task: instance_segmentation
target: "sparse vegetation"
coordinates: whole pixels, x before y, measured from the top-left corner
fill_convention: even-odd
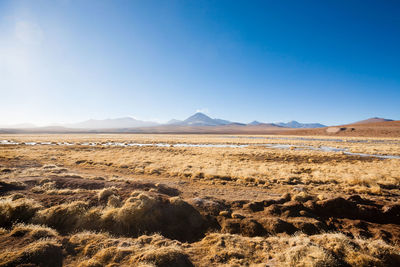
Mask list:
[[[400,160],[364,158],[332,153],[291,149],[279,150],[255,146],[244,148],[156,147],[123,147],[79,146],[51,147],[1,146],[0,155],[0,171],[0,266],[33,265],[48,266],[240,266],[265,264],[275,266],[400,266],[400,202]],[[258,139],[232,138],[212,136],[139,136],[128,136],[136,142],[228,142],[258,144]],[[352,150],[400,154],[400,147],[383,144],[351,143]],[[37,139],[57,142],[60,137],[38,136],[13,136],[22,140]],[[70,135],[68,142],[83,142],[99,136],[83,137]],[[101,142],[123,141],[124,136],[101,136]],[[301,141],[292,141],[293,146],[299,145]]]

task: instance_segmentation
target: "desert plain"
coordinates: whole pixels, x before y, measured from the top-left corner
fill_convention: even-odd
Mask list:
[[[1,134],[0,140],[0,266],[400,266],[400,137],[375,137],[197,134]]]

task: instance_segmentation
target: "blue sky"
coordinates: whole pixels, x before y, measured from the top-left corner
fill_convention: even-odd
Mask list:
[[[210,1],[115,1],[107,0],[11,1],[1,0],[0,5],[0,93],[2,101],[0,107],[0,124],[29,122],[40,124],[131,116],[145,120],[167,121],[172,118],[183,119],[200,110],[213,117],[243,122],[255,120],[270,122],[295,120],[328,124],[346,123],[376,116],[400,120],[400,1]]]

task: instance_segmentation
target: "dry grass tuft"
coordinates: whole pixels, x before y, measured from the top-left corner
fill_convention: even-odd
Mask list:
[[[36,214],[35,218],[33,218],[33,222],[39,224],[47,225],[58,230],[59,232],[63,233],[67,233],[72,231],[77,230],[88,227],[85,222],[87,211],[89,207],[85,202],[79,201],[74,202],[55,206],[47,209],[41,210]]]
[[[102,218],[103,224],[110,232],[118,234],[124,234],[132,236],[136,236],[145,233],[150,233],[159,232],[168,237],[180,240],[190,240],[195,239],[201,236],[205,229],[205,222],[202,216],[192,206],[180,199],[176,198],[164,199],[159,195],[151,195],[148,193],[143,192],[125,200],[124,204],[119,208],[104,210]]]
[[[193,266],[187,254],[186,254],[180,249],[173,247],[165,247],[154,250],[147,251],[135,257],[132,262],[136,264],[139,263],[151,264],[152,266],[165,267],[174,266],[185,267],[189,267]]]
[[[180,243],[176,241],[169,240],[157,234],[149,236],[145,235],[139,237],[135,239],[129,238],[116,238],[104,233],[83,232],[74,235],[70,238],[69,242],[76,252],[79,259],[83,259],[78,266],[104,266],[108,265],[112,266],[116,265],[129,266],[143,266],[147,265],[154,266],[192,266],[188,256],[184,253]]]
[[[285,252],[278,256],[279,261],[284,265],[289,266],[322,266],[320,267],[327,266],[337,266],[338,264],[334,256],[329,252],[323,248],[309,243],[304,244],[299,244],[287,249]]]
[[[31,219],[41,207],[41,205],[32,199],[18,198],[15,200],[9,198],[5,199],[0,199],[0,227],[10,227],[13,223],[24,222],[29,222]]]
[[[15,222],[31,222],[38,224],[46,225],[55,229],[63,234],[84,230],[105,231],[118,235],[132,236],[136,236],[147,233],[154,233],[159,232],[168,237],[180,240],[193,240],[201,237],[207,228],[207,223],[201,214],[189,204],[177,197],[173,197],[168,199],[161,195],[157,194],[152,194],[142,191],[127,199],[121,204],[119,197],[114,195],[108,196],[108,206],[91,207],[83,201],[79,201],[53,206],[49,208],[38,210],[38,207],[26,216],[20,219],[11,214],[4,217],[8,219],[1,225],[8,226]],[[7,200],[3,206],[9,207],[14,201]],[[30,203],[29,200],[22,199],[15,202]],[[24,213],[16,212],[20,216]],[[7,208],[8,211],[13,209]]]
[[[58,237],[58,233],[53,229],[45,226],[40,225],[24,224],[16,224],[10,232],[10,236],[18,237],[22,237],[28,238],[31,240],[38,240],[44,238],[56,238]]]
[[[113,195],[112,195],[108,197],[107,206],[117,208],[121,206],[122,204],[122,203],[119,196]]]
[[[336,234],[334,233],[309,236],[302,234],[289,237],[277,236],[264,238],[258,237],[251,238],[227,234],[215,234],[208,235],[194,246],[192,253],[196,254],[203,250],[209,251],[206,258],[196,259],[202,261],[203,265],[209,264],[226,265],[249,265],[263,263],[279,266],[391,266],[399,266],[400,262],[400,249],[389,245],[381,241],[374,241],[358,239],[352,239],[342,234]]]
[[[113,195],[116,196],[118,196],[118,192],[117,188],[113,187],[109,187],[111,188],[105,188],[99,191],[98,196],[98,200],[101,202],[107,202],[108,198]]]
[[[388,244],[381,240],[368,240],[357,238],[351,239],[344,235],[339,233],[335,234],[325,234],[311,237],[312,240],[319,245],[324,247],[346,263],[352,266],[399,266],[400,262],[400,251],[398,247],[397,248]]]
[[[54,267],[62,266],[63,257],[61,245],[56,241],[52,239],[42,239],[28,245],[22,249],[16,250],[5,250],[0,253],[0,266],[4,267],[9,266],[23,266],[24,264],[28,264],[25,266],[31,266],[33,263],[35,266]]]

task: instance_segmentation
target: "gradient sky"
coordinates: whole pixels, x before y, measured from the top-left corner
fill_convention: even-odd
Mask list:
[[[270,122],[297,120],[303,122],[319,122],[330,125],[351,122],[375,116],[400,120],[400,1],[280,1],[158,1],[84,0],[34,1],[0,0],[0,124],[29,122],[38,124],[74,122],[91,118],[98,119],[132,116],[139,119],[164,122],[172,118],[183,119],[200,110],[213,117],[243,122],[255,120]]]

